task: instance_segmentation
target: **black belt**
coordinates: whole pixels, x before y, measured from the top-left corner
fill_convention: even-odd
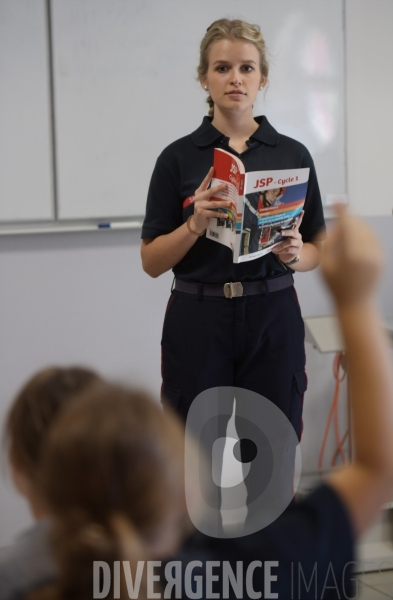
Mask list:
[[[193,282],[188,282],[178,279],[175,280],[174,289],[180,292],[209,296],[218,296],[229,298],[261,294],[265,294],[287,288],[293,285],[293,275],[288,273],[283,275],[263,280],[248,282],[233,282],[222,284],[205,284]]]

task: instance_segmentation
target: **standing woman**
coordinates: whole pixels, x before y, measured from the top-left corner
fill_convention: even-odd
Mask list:
[[[320,248],[314,237],[324,228],[322,205],[313,162],[308,150],[300,143],[277,132],[264,116],[254,117],[253,106],[258,94],[267,85],[268,73],[265,44],[258,26],[239,20],[220,19],[209,27],[201,43],[198,76],[201,85],[208,95],[209,114],[196,131],[172,143],[158,157],[149,188],[141,254],[144,270],[154,278],[171,269],[176,278],[165,316],[162,341],[162,395],[185,418],[194,399],[200,392],[213,387],[234,386],[259,393],[277,405],[291,421],[299,439],[302,427],[302,401],[306,386],[303,321],[293,284],[292,271],[306,271],[316,268],[320,259]],[[247,171],[310,168],[310,177],[301,226],[284,234],[288,238],[267,255],[249,262],[234,265],[231,252],[227,247],[206,238],[205,233],[211,217],[224,215],[214,209],[227,206],[227,201],[209,201],[225,184],[208,188],[214,173],[212,168],[214,148],[221,148],[241,158]],[[242,282],[242,295],[231,299],[225,296],[224,283]]]

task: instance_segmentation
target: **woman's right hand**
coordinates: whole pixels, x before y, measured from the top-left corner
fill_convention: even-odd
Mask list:
[[[194,199],[194,212],[191,224],[192,229],[198,232],[201,232],[208,228],[209,219],[213,217],[224,218],[228,218],[227,214],[220,211],[211,210],[217,208],[229,208],[233,204],[229,201],[221,200],[210,200],[211,197],[226,189],[229,186],[225,183],[207,189],[210,183],[214,173],[214,167],[211,167],[207,175],[204,179],[199,187],[195,192]]]
[[[144,239],[142,243],[141,252],[143,269],[152,277],[157,277],[177,265],[197,241],[198,237],[190,234],[188,224],[184,223],[168,234],[160,235],[153,239]],[[191,228],[194,232],[201,233],[207,229],[211,217],[227,218],[227,213],[213,210],[219,208],[227,208],[231,207],[231,202],[224,200],[209,200],[213,196],[221,192],[227,188],[227,184],[221,184],[207,189],[215,170],[211,168],[194,195],[194,213],[191,220]]]

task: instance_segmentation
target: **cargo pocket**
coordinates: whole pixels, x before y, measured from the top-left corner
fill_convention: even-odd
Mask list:
[[[304,394],[307,389],[307,376],[304,370],[294,373],[292,381],[292,390],[290,418],[293,427],[300,442],[303,426],[302,420],[303,404],[303,400]]]
[[[178,388],[173,388],[163,383],[161,390],[161,402],[163,406],[168,405],[177,412],[179,411],[179,408],[181,396],[181,392]]]

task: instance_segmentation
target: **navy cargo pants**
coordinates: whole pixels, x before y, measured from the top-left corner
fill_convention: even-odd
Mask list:
[[[250,390],[263,396],[278,406],[290,421],[299,439],[301,435],[303,398],[307,385],[305,370],[304,325],[295,289],[291,287],[268,293],[234,298],[199,296],[174,290],[169,300],[164,322],[162,338],[162,400],[172,405],[176,412],[186,419],[191,404],[198,394],[213,387],[228,386]],[[247,434],[243,429],[244,419],[235,418],[236,429],[240,440]],[[252,493],[252,480],[259,475],[253,472],[252,467],[245,481],[248,493]],[[226,423],[221,419],[217,437],[226,437]]]

